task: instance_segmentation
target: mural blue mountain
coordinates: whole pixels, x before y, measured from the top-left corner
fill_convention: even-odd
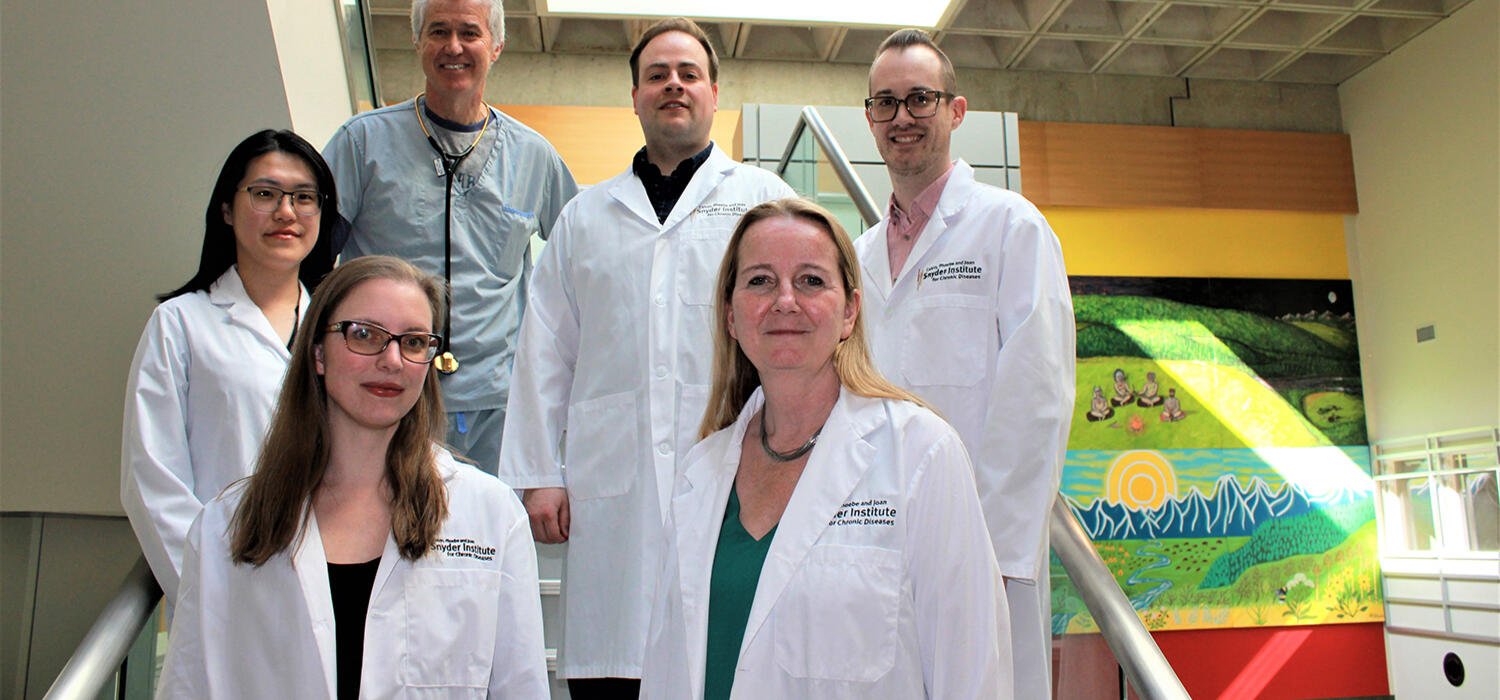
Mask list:
[[[1085,509],[1067,495],[1068,504],[1093,540],[1107,540],[1249,536],[1260,525],[1274,518],[1292,517],[1303,514],[1318,506],[1333,505],[1361,497],[1368,498],[1368,493],[1342,490],[1312,497],[1288,481],[1279,489],[1273,489],[1260,477],[1253,477],[1248,486],[1242,486],[1234,476],[1225,474],[1215,483],[1211,498],[1194,486],[1182,497],[1165,501],[1157,508],[1133,510],[1123,505],[1107,503],[1103,498],[1096,499]]]

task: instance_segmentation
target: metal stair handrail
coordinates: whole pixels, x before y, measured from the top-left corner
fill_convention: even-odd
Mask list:
[[[143,555],[123,580],[118,590],[95,621],[44,696],[45,700],[80,700],[94,698],[119,670],[137,637],[153,617],[152,613],[162,596],[162,592]]]

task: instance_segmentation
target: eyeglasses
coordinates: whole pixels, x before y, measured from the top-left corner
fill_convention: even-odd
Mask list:
[[[396,341],[400,355],[408,362],[419,364],[429,363],[438,355],[444,338],[437,334],[422,332],[396,334],[374,323],[358,321],[341,321],[328,326],[324,331],[341,333],[347,349],[357,354],[371,356],[382,354],[392,340]]]
[[[954,97],[953,93],[936,90],[920,90],[908,94],[904,99],[889,95],[879,95],[864,99],[865,110],[872,122],[890,122],[896,117],[899,105],[905,104],[908,114],[914,118],[928,118],[936,114],[941,99]]]
[[[242,189],[248,193],[251,206],[255,210],[267,213],[274,212],[279,208],[284,197],[291,197],[293,211],[300,216],[311,216],[319,214],[324,196],[319,192],[312,190],[302,190],[288,191],[266,185],[252,185]]]

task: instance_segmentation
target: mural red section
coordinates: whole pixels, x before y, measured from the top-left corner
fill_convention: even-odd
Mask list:
[[[1390,694],[1381,623],[1265,628],[1248,628],[1155,632],[1154,638],[1190,694],[1196,700],[1297,700],[1381,696]]]

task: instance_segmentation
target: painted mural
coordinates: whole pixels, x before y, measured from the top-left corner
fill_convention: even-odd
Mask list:
[[[1350,283],[1346,280],[1280,280],[1074,277],[1072,281],[1078,336],[1077,398],[1061,492],[1149,629],[1176,629],[1355,622],[1383,620],[1377,565],[1375,522]],[[1053,564],[1053,626],[1056,633],[1098,631],[1055,558]]]

